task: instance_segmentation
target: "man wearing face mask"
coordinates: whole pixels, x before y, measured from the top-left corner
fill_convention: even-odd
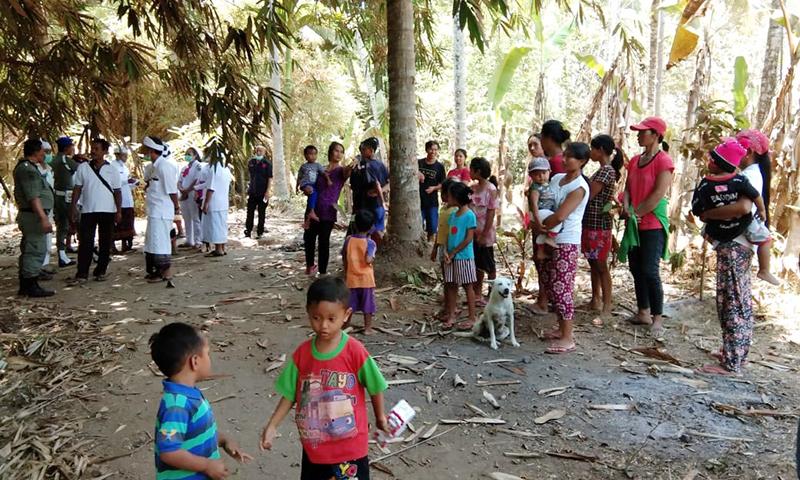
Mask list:
[[[55,196],[55,203],[53,211],[56,227],[56,243],[59,260],[59,267],[73,266],[76,262],[67,256],[68,251],[74,253],[69,243],[69,216],[73,185],[73,177],[79,164],[73,159],[75,148],[72,138],[63,135],[56,141],[58,152],[52,162]]]
[[[45,243],[47,234],[52,232],[52,225],[49,218],[54,202],[53,191],[37,167],[44,163],[45,154],[40,139],[28,139],[23,146],[24,158],[20,159],[13,172],[15,189],[14,194],[18,210],[17,223],[22,235],[19,262],[19,281],[20,285],[18,294],[31,297],[43,297],[52,296],[55,292],[41,287],[39,283],[42,266],[47,248]]]
[[[52,147],[46,140],[41,139],[43,149],[45,153],[44,160],[41,164],[37,165],[41,174],[52,190],[54,187],[54,181],[53,168],[50,166],[53,160]],[[42,267],[42,273],[39,280],[51,279],[52,275],[56,273],[54,269],[50,266],[52,242],[53,233],[48,233],[45,239],[46,249],[45,258]],[[54,222],[54,215],[51,209],[49,216],[51,224]]]
[[[272,162],[267,156],[266,146],[259,146],[255,147],[255,156],[251,158],[248,164],[248,169],[250,177],[250,181],[248,189],[248,198],[246,222],[244,233],[245,237],[250,237],[253,229],[255,211],[258,210],[257,238],[261,238],[265,230],[265,212],[269,202],[270,186],[273,173]]]
[[[202,153],[199,148],[192,146],[187,149],[184,157],[187,164],[182,168],[178,181],[179,198],[180,207],[183,217],[186,242],[178,248],[191,248],[202,247],[201,242],[201,234],[200,211],[199,207],[196,201],[195,186],[199,180],[202,167]]]

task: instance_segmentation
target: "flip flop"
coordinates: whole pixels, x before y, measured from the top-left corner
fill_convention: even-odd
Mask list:
[[[220,257],[224,256],[224,253],[221,253],[217,251],[213,251],[208,253],[204,256],[207,257],[211,258],[214,257]]]
[[[576,346],[574,343],[566,347],[556,346],[551,346],[546,349],[545,353],[554,355],[570,353],[576,351]]]

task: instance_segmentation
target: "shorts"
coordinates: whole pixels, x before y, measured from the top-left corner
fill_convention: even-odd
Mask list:
[[[598,262],[605,263],[611,250],[612,242],[612,230],[595,230],[583,229],[581,241],[581,250],[587,260],[600,261]]]
[[[423,223],[427,234],[432,235],[436,234],[438,230],[439,214],[438,207],[435,206],[431,207],[423,207],[421,210]]]
[[[490,274],[496,273],[496,267],[493,246],[479,246],[477,243],[473,242],[474,254],[475,259],[474,260],[476,269],[485,273]]]
[[[386,230],[385,223],[386,211],[383,206],[377,206],[374,211],[375,218],[374,227],[375,231],[379,232],[383,232]]]
[[[369,480],[369,459],[365,456],[360,459],[348,461],[337,464],[315,464],[310,461],[304,450],[303,454],[301,468],[301,480]]]
[[[749,242],[755,245],[761,245],[765,244],[771,240],[771,234],[769,229],[762,220],[754,217],[744,234]]]
[[[374,288],[350,288],[350,306],[354,312],[359,312],[367,314],[373,314],[377,311],[374,294]]]
[[[472,284],[477,282],[475,263],[473,259],[453,259],[450,264],[444,262],[443,266],[444,282],[449,284],[464,285]]]

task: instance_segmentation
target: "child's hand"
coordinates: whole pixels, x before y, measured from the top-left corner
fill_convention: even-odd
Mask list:
[[[756,213],[756,214],[762,221],[766,219],[766,213],[764,210],[760,209],[758,209]]]
[[[446,264],[450,264],[452,261],[452,259],[449,252],[444,254],[444,260]]]
[[[221,480],[226,478],[230,473],[227,469],[222,460],[219,459],[215,460],[209,460],[206,469],[201,473],[205,474],[213,480]]]
[[[391,434],[388,422],[386,417],[385,415],[378,418],[376,418],[376,428],[379,430],[385,432],[383,433]]]
[[[277,432],[275,428],[268,425],[263,429],[261,437],[260,448],[262,451],[267,450],[271,450],[275,438],[277,434]]]
[[[228,439],[223,443],[222,448],[226,453],[237,461],[241,463],[249,463],[249,461],[254,460],[252,456],[240,450],[238,444],[233,440]]]

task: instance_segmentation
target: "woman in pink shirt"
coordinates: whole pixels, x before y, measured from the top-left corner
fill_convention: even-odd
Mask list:
[[[463,149],[457,149],[454,153],[454,159],[456,166],[447,173],[447,178],[454,178],[464,183],[469,184],[472,180],[470,174],[470,169],[465,165],[467,156],[467,151]]]
[[[657,117],[648,117],[638,124],[629,127],[638,133],[638,144],[645,149],[641,154],[632,157],[628,165],[628,173],[623,198],[623,208],[620,216],[628,219],[632,208],[637,221],[640,245],[631,249],[629,253],[629,267],[634,279],[635,290],[638,312],[630,321],[635,324],[644,325],[651,325],[651,333],[656,339],[663,335],[662,315],[663,311],[663,289],[660,277],[660,260],[666,247],[667,236],[663,224],[652,212],[665,196],[673,178],[674,165],[672,160],[665,150],[663,140],[667,125],[663,120]]]

